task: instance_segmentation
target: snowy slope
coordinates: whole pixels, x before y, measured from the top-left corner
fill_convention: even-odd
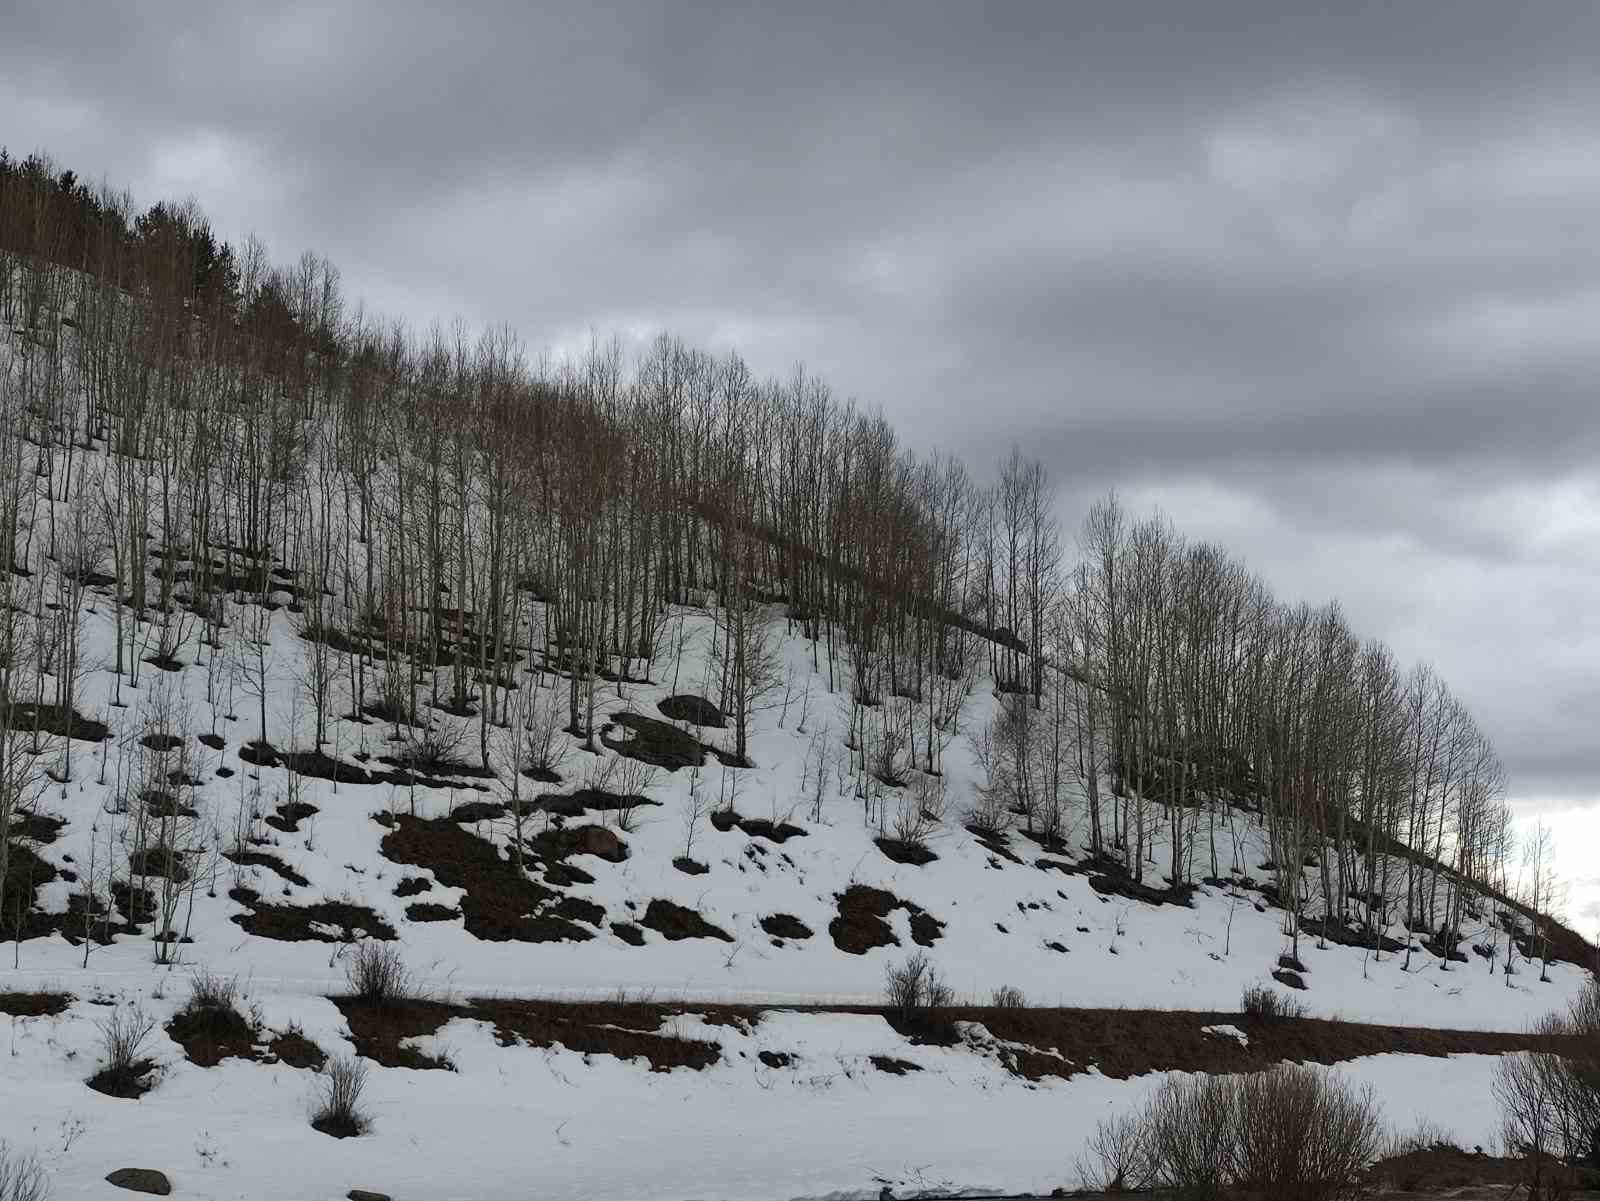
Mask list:
[[[571,860],[595,880],[563,891],[605,908],[589,942],[490,942],[470,936],[459,921],[412,922],[405,909],[417,901],[455,907],[462,891],[438,885],[418,896],[395,897],[398,882],[430,871],[393,862],[380,851],[387,828],[373,817],[391,812],[441,819],[462,803],[503,799],[472,787],[408,788],[300,778],[299,797],[319,811],[291,833],[254,823],[259,845],[309,882],[290,886],[269,868],[216,864],[215,896],[198,889],[182,960],[292,991],[325,994],[344,979],[331,945],[247,936],[231,919],[249,910],[227,896],[240,883],[278,905],[342,900],[372,909],[398,931],[408,963],[429,980],[457,992],[607,996],[619,989],[706,1000],[878,1002],[885,966],[914,949],[908,911],[897,908],[887,919],[899,945],[847,954],[828,936],[840,894],[854,884],[883,889],[944,923],[929,951],[959,996],[982,1001],[999,984],[1015,985],[1037,1004],[1235,1010],[1243,986],[1268,979],[1288,945],[1281,913],[1249,892],[1202,885],[1191,906],[1153,905],[1096,892],[1088,877],[1037,864],[1066,862],[1013,832],[1007,843],[1020,863],[995,853],[959,823],[977,773],[963,739],[951,743],[945,764],[953,812],[931,845],[939,858],[920,867],[892,862],[877,846],[860,801],[832,786],[816,823],[802,794],[809,732],[780,727],[776,708],[759,714],[750,769],[739,770],[738,813],[804,829],[781,843],[701,821],[691,849],[710,871],[688,876],[672,863],[684,850],[691,772],[657,772],[631,831],[619,832],[629,857],[620,864],[587,854]],[[1301,937],[1310,988],[1298,997],[1317,1015],[1391,1024],[1514,1030],[1567,1001],[1588,975],[1570,965],[1553,965],[1549,984],[1524,966],[1509,987],[1481,960],[1449,965],[1429,953],[1382,957]],[[241,803],[269,817],[290,788],[285,767],[258,767],[239,758],[240,747],[255,736],[251,698],[236,695],[237,721],[217,716],[226,745],[219,753],[194,742],[195,808],[215,821],[229,846]],[[70,870],[108,852],[92,846],[97,825],[104,841],[115,772],[99,785],[97,760],[79,742],[71,781],[51,788],[40,809],[68,823],[40,855]],[[274,615],[272,660],[279,674],[269,719],[278,747],[310,746],[310,717],[293,684],[300,644],[282,610]],[[731,937],[670,940],[648,929],[637,947],[610,931],[610,922],[636,922],[655,898],[693,909]],[[99,982],[139,982],[154,970],[149,940],[125,936],[89,955],[89,973]],[[23,943],[16,955],[23,979],[76,980],[83,952],[56,937]],[[201,657],[177,674],[144,668],[141,689],[183,688],[195,734],[213,728],[205,691],[205,648],[190,648]],[[141,697],[124,685],[125,709],[111,708],[106,673],[95,673],[83,711],[109,717],[115,740],[141,730]],[[811,669],[809,645],[795,637],[784,648],[814,690],[811,722],[844,722]],[[653,716],[669,685],[607,685],[606,706]],[[1239,814],[1239,863],[1226,839],[1222,867],[1255,874],[1265,856],[1260,829]],[[759,924],[774,913],[797,916],[814,934],[778,945]],[[61,879],[38,889],[41,907],[64,914],[80,885]],[[110,618],[103,603],[87,620],[90,652],[108,656]],[[574,747],[563,762],[565,792],[582,783],[594,757]],[[380,753],[387,726],[344,729],[333,742],[353,750],[362,736]],[[510,821],[473,822],[462,829],[502,845],[510,838]],[[723,770],[709,755],[699,786],[714,796]],[[969,727],[993,701],[981,691],[970,700]]]

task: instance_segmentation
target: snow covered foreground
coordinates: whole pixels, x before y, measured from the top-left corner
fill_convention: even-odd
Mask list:
[[[375,1070],[368,1090],[375,1126],[360,1139],[331,1140],[308,1125],[312,1072],[229,1060],[211,1069],[194,1066],[161,1037],[157,1057],[164,1063],[160,1085],[137,1102],[100,1096],[81,1082],[98,1049],[91,1005],[81,1001],[68,1016],[13,1019],[0,1086],[7,1136],[38,1148],[52,1174],[57,1198],[125,1197],[102,1178],[125,1165],[159,1167],[181,1198],[330,1201],[357,1187],[390,1193],[399,1201],[524,1201],[528,1198],[772,1201],[795,1196],[875,1197],[883,1179],[906,1191],[939,1185],[1022,1192],[1078,1184],[1074,1161],[1099,1118],[1143,1099],[1159,1077],[1120,1081],[1090,1075],[1029,1085],[985,1057],[908,1043],[874,1015],[770,1012],[747,1034],[682,1018],[684,1036],[714,1036],[725,1048],[721,1062],[703,1071],[651,1072],[641,1063],[567,1051],[501,1047],[481,1022],[453,1021],[425,1049],[446,1050],[457,1071]],[[1406,1131],[1425,1118],[1468,1145],[1493,1146],[1496,1121],[1489,1086],[1493,1056],[1387,1056],[1357,1060],[1333,1069],[1352,1081],[1373,1084],[1394,1127]],[[254,997],[270,1027],[298,1021],[312,1040],[337,1048],[344,1023],[329,1001],[267,994]],[[898,1077],[870,1066],[872,1055],[892,1056],[923,1068]],[[792,1069],[770,1070],[757,1059],[763,1049],[798,1056]],[[172,995],[147,1004],[164,1018],[179,1002]]]

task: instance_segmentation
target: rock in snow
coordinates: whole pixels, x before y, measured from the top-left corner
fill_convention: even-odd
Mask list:
[[[172,1192],[172,1187],[167,1177],[160,1171],[144,1168],[122,1168],[114,1171],[106,1176],[107,1182],[115,1186],[129,1191],[160,1196],[169,1196]]]

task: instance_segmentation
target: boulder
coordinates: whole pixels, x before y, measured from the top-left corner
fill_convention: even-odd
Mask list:
[[[159,1196],[171,1195],[172,1189],[169,1179],[161,1172],[153,1169],[135,1168],[123,1168],[111,1172],[105,1179],[114,1186],[130,1191]]]

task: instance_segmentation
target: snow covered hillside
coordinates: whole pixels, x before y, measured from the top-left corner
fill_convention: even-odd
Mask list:
[[[683,661],[653,664],[652,683],[610,683],[602,693],[598,754],[565,737],[558,785],[524,781],[526,874],[510,864],[513,832],[505,781],[470,773],[374,783],[341,782],[254,761],[254,700],[241,687],[232,710],[206,701],[215,648],[195,647],[196,660],[171,673],[145,664],[138,689],[122,684],[123,708],[112,705],[109,672],[90,675],[81,709],[111,718],[106,740],[74,742],[71,780],[49,786],[30,825],[46,875],[32,880],[35,905],[58,932],[17,946],[12,978],[61,981],[84,975],[105,987],[151,977],[153,922],[84,953],[81,897],[90,871],[129,881],[128,791],[137,779],[179,771],[195,783],[160,788],[185,815],[170,819],[195,887],[172,888],[177,961],[251,979],[257,987],[324,995],[342,983],[341,942],[366,935],[399,939],[409,965],[435,987],[462,992],[604,997],[622,991],[711,1001],[880,1003],[885,966],[923,945],[958,996],[978,1000],[1009,984],[1040,1005],[1236,1010],[1244,986],[1266,982],[1290,948],[1283,911],[1240,882],[1270,878],[1262,829],[1250,814],[1236,813],[1222,847],[1223,881],[1199,884],[1186,904],[1138,900],[1086,864],[1081,836],[1049,851],[1022,833],[973,834],[960,816],[978,781],[969,746],[959,737],[944,752],[949,814],[927,840],[930,862],[900,863],[881,847],[895,796],[866,804],[820,731],[843,726],[848,714],[812,669],[809,644],[792,634],[780,643],[797,685],[786,715],[776,703],[755,716],[747,768],[725,767],[714,753],[693,752],[706,766],[634,770],[626,810],[615,798],[632,739],[653,740],[643,753],[725,744],[727,731],[667,720],[660,708],[672,682],[704,681],[713,618],[679,610]],[[1558,962],[1541,983],[1537,964],[1519,966],[1509,983],[1482,957],[1452,963],[1426,950],[1381,953],[1302,936],[1303,1001],[1312,1014],[1388,1024],[1514,1030],[1568,1001],[1588,973]],[[298,687],[304,652],[286,607],[270,614],[268,721],[281,747],[310,747],[310,714]],[[328,742],[356,777],[405,752],[388,725],[335,720]],[[111,658],[110,605],[102,598],[87,611],[83,652],[90,663]],[[154,711],[186,715],[169,750],[145,747]],[[982,686],[968,702],[965,729],[977,728],[995,701]],[[471,720],[434,710],[430,722],[471,730]],[[54,739],[46,760],[66,771],[66,740]],[[150,850],[153,903],[165,891]]]
[[[961,999],[985,1003],[998,985],[1019,987],[1032,1004],[1235,1011],[1245,985],[1267,983],[1288,947],[1283,913],[1242,880],[1262,878],[1262,830],[1249,815],[1236,815],[1219,882],[1200,885],[1186,904],[1135,899],[1086,867],[1079,839],[1048,851],[1021,833],[975,835],[952,813],[927,842],[930,862],[899,863],[880,847],[878,821],[837,771],[819,792],[808,754],[816,730],[841,719],[796,635],[781,641],[801,693],[757,715],[747,769],[705,764],[631,777],[641,799],[627,808],[584,808],[584,788],[618,781],[620,750],[566,751],[561,783],[536,786],[524,830],[526,873],[512,865],[506,783],[468,774],[417,783],[330,781],[252,752],[248,696],[233,715],[206,702],[210,647],[173,673],[149,666],[117,709],[99,672],[83,708],[110,716],[109,738],[76,745],[70,780],[50,788],[27,827],[42,865],[32,882],[41,935],[13,945],[0,992],[72,994],[64,1013],[13,1018],[0,1101],[8,1137],[39,1150],[64,1196],[113,1196],[102,1177],[127,1164],[160,1166],[182,1197],[336,1197],[357,1186],[405,1198],[620,1198],[875,1196],[879,1183],[1033,1189],[1078,1184],[1076,1158],[1097,1119],[1144,1096],[1158,1077],[1104,1075],[1094,1053],[1032,1079],[1006,1047],[1072,1060],[1074,1054],[968,1030],[959,1046],[927,1045],[869,1013],[770,1010],[742,1021],[715,1018],[713,1003],[881,1004],[885,968],[923,946]],[[1484,960],[1452,964],[1425,950],[1381,953],[1301,937],[1305,1005],[1314,1013],[1367,1022],[1514,1031],[1570,998],[1588,975],[1571,964],[1520,964],[1509,983]],[[335,1141],[309,1127],[313,1077],[276,1038],[291,1031],[329,1055],[360,1046],[359,1019],[328,998],[344,993],[352,939],[392,939],[427,992],[452,1006],[402,1045],[452,1067],[377,1066],[366,1096],[374,1122],[366,1137]],[[129,882],[127,818],[116,787],[146,758],[150,708],[188,714],[171,759],[192,782],[163,790],[217,831],[178,841],[195,887],[178,893],[172,965],[157,964],[150,918],[105,942],[74,899],[99,872]],[[1377,1086],[1397,1130],[1431,1119],[1469,1146],[1494,1137],[1489,1056],[1361,1055],[1335,1070]],[[624,994],[681,1012],[604,1019],[713,1049],[707,1062],[654,1071],[649,1060],[505,1033],[472,999],[614,999]],[[238,976],[265,1051],[200,1067],[167,1031],[198,971]],[[103,1051],[100,1023],[136,1006],[153,1016],[151,1090],[135,1101],[104,1096],[85,1085]],[[661,722],[671,683],[702,680],[713,618],[681,611],[683,662],[652,665],[653,683],[612,684],[601,697],[607,717]],[[303,653],[286,607],[272,614],[267,719],[284,747],[310,742],[292,672]],[[363,772],[399,751],[386,725],[340,724],[328,741]],[[1195,1018],[1187,1035],[1242,1057],[1237,1024]],[[976,767],[960,738],[944,758],[952,795],[972,789]],[[611,720],[606,743],[669,745],[660,728]],[[86,655],[108,655],[110,615],[102,598],[86,619]],[[727,732],[678,722],[678,733],[719,749]],[[968,703],[970,726],[996,702],[981,686]],[[735,778],[734,824],[718,808]],[[1170,1035],[1126,1034],[1143,1045]]]

